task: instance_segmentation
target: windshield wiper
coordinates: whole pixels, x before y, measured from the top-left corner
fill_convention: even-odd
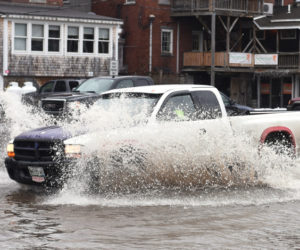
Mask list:
[[[94,91],[85,91],[83,92],[90,93],[97,93]]]

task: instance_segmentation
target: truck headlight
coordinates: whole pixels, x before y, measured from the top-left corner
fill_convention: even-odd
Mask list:
[[[7,153],[8,157],[12,158],[15,157],[14,146],[14,144],[13,143],[9,143],[7,146]]]
[[[80,158],[81,156],[82,150],[82,146],[78,144],[66,144],[65,147],[65,156],[69,158]]]

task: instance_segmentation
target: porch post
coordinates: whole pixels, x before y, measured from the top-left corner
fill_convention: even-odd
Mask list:
[[[4,76],[8,75],[8,71],[7,73],[8,67],[8,20],[5,18],[4,17],[3,24],[3,67],[2,72],[3,76]]]
[[[216,12],[215,14],[214,9],[213,7],[213,12],[211,18],[211,85],[214,86],[215,86],[215,42],[216,24]],[[214,2],[213,3],[214,5]]]
[[[260,108],[261,106],[261,93],[260,95],[261,91],[261,78],[259,75],[257,78],[257,107]]]

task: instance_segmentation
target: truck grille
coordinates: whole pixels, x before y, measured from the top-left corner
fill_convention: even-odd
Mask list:
[[[56,141],[31,141],[15,140],[14,143],[15,158],[16,160],[25,161],[36,161],[49,162],[54,160],[54,158],[58,158],[58,157],[62,156],[63,150],[63,143],[59,141],[55,142]]]
[[[42,100],[41,102],[41,106],[44,111],[47,112],[63,112],[65,105],[65,100]]]

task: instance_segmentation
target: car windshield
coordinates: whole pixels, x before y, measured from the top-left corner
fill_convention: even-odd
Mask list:
[[[95,104],[99,106],[109,112],[114,112],[114,113],[118,112],[120,116],[125,116],[129,115],[131,118],[144,119],[150,116],[153,111],[153,109],[156,104],[161,96],[160,94],[156,94],[134,93],[115,93],[111,94],[106,94],[101,97]]]
[[[114,79],[93,78],[92,78],[85,81],[81,84],[75,89],[73,90],[76,92],[86,92],[97,93],[99,94],[105,91],[110,90],[113,84],[114,80]]]

